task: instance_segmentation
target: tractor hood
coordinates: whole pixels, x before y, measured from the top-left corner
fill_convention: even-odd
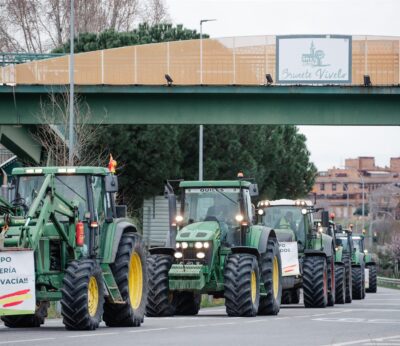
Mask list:
[[[203,222],[198,222],[187,225],[180,230],[177,235],[176,240],[179,241],[206,241],[213,240],[216,236],[216,234],[220,232],[220,228],[218,222],[214,221],[205,221]]]

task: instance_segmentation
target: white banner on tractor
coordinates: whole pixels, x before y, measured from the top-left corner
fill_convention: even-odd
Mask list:
[[[36,302],[35,293],[35,280],[34,257],[33,251],[0,251],[0,316],[7,315],[12,315],[33,314],[35,311]]]
[[[291,276],[300,274],[299,268],[298,253],[297,242],[281,242],[279,243],[282,265],[282,276]]]
[[[368,289],[369,287],[369,269],[365,268],[364,271],[365,269],[365,288]]]

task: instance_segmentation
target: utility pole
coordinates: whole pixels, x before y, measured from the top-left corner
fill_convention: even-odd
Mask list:
[[[69,70],[70,86],[69,109],[69,158],[68,162],[69,166],[73,166],[74,150],[74,0],[70,0],[70,6],[71,4],[70,11],[70,59]]]
[[[203,180],[203,130],[203,125],[200,125],[199,128],[199,177],[199,181]],[[204,84],[203,83],[203,43],[202,26],[204,22],[214,21],[217,19],[204,19],[200,20],[200,85]]]

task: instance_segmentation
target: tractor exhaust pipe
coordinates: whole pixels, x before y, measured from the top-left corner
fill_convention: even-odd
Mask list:
[[[1,189],[1,194],[3,198],[7,201],[9,201],[9,196],[8,181],[8,177],[4,169],[2,168],[1,167],[2,176],[3,174],[3,179]]]
[[[176,248],[176,242],[177,228],[175,219],[177,211],[176,201],[176,196],[170,183],[168,181],[165,184],[164,196],[168,199],[169,215],[169,230],[166,245],[166,247]]]

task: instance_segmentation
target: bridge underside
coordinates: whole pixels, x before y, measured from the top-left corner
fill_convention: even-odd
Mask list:
[[[284,124],[307,125],[400,125],[400,86],[376,87],[349,86],[187,86],[77,86],[76,91],[89,106],[92,114],[91,123],[116,124]],[[50,93],[65,93],[67,86],[29,86],[21,85],[14,87],[0,86],[0,125],[36,125],[44,121],[40,119],[40,103],[46,102]]]
[[[400,125],[400,86],[374,87],[353,86],[349,87],[329,86],[170,86],[77,86],[76,90],[81,99],[90,107],[91,118],[84,121],[94,124],[237,124],[245,125],[254,124],[332,125]],[[49,102],[50,94],[64,94],[68,88],[64,86],[30,86],[21,85],[13,87],[0,85],[0,142],[18,156],[39,163],[41,148],[32,137],[28,128],[41,124],[50,118],[42,116],[41,105]],[[54,125],[62,121],[55,120]]]

